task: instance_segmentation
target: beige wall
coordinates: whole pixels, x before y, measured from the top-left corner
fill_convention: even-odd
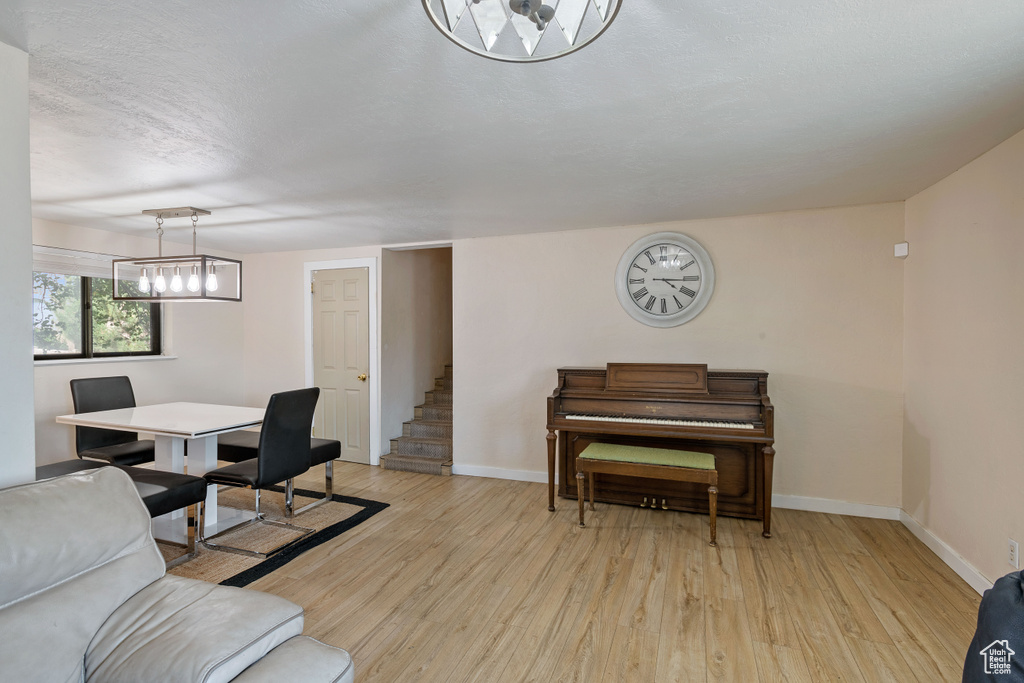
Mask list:
[[[413,408],[424,402],[424,393],[434,388],[434,378],[442,376],[444,364],[452,362],[451,247],[412,250],[383,249],[381,263],[381,337],[382,451],[389,451],[389,439],[402,435],[402,423],[413,418]]]
[[[265,405],[272,393],[306,386],[305,366],[306,350],[305,297],[310,296],[309,283],[304,281],[304,267],[305,263],[363,258],[380,258],[381,247],[356,248],[253,254],[246,256],[243,282],[245,319],[244,371],[245,399],[247,405]]]
[[[242,325],[243,311],[241,304],[164,303],[163,354],[178,357],[170,360],[140,359],[109,361],[79,361],[63,364],[40,362],[35,364],[35,431],[37,464],[44,464],[75,457],[73,428],[55,423],[55,416],[73,412],[69,384],[72,378],[125,374],[130,377],[137,402],[143,404],[176,401],[192,401],[240,405],[243,401]],[[33,243],[41,245],[120,255],[156,253],[156,240],[36,220],[33,224]],[[192,245],[170,245],[165,242],[165,252],[187,254]]]
[[[900,505],[902,401],[902,302],[903,262],[893,258],[893,244],[903,240],[902,203],[616,228],[456,241],[453,256],[455,392],[455,471],[546,480],[545,401],[556,384],[558,366],[602,366],[608,362],[706,362],[711,368],[755,368],[769,371],[769,393],[776,407],[775,493],[888,506]],[[612,280],[619,257],[635,239],[660,230],[677,230],[698,239],[710,253],[716,269],[716,290],[707,310],[688,324],[670,329],[651,328],[630,319],[617,302]]]
[[[0,350],[0,441],[0,487],[32,480],[34,476],[32,414],[31,303],[32,278],[31,271],[31,211],[29,150],[28,54],[0,42],[0,208],[0,232],[3,236],[3,247],[0,251]]]
[[[1024,448],[1018,431],[1024,409],[1024,354],[1020,353],[1024,329],[1024,167],[1024,131],[906,202],[906,231],[910,247],[905,284],[905,396],[903,509],[992,581],[1013,569],[1007,562],[1007,537],[1024,543]]]

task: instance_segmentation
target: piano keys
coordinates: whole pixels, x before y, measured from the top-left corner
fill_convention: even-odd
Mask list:
[[[557,463],[559,475],[558,494],[564,498],[576,498],[575,457],[591,442],[606,442],[714,453],[719,474],[718,514],[762,520],[764,537],[770,537],[771,494],[774,451],[773,407],[767,394],[767,372],[755,370],[708,370],[705,364],[631,364],[609,363],[606,368],[559,368],[557,388],[548,399],[547,430],[549,481],[549,510],[554,510],[554,471]],[[662,500],[664,508],[707,513],[707,489],[694,484],[604,475],[598,479],[597,501],[641,506],[647,500]]]

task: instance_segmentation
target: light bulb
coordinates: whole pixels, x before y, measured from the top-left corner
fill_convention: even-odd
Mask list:
[[[214,265],[210,265],[208,275],[206,281],[206,288],[208,292],[212,292],[217,291],[218,287],[218,283],[216,274],[216,270]]]
[[[174,292],[181,292],[183,287],[182,280],[180,272],[180,267],[176,266],[175,265],[173,274],[170,285],[170,289]]]
[[[166,282],[163,273],[163,269],[158,267],[156,270],[156,276],[154,280],[153,287],[154,290],[159,293],[163,293],[166,289]]]
[[[147,268],[141,268],[141,275],[139,281],[139,288],[141,292],[146,293],[150,292],[150,283],[147,272]]]
[[[200,283],[197,266],[192,266],[191,269],[187,284],[187,289],[191,292],[197,292],[200,288]]]

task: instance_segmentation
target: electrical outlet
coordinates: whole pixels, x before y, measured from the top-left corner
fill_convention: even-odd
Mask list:
[[[1017,542],[1012,539],[1008,539],[1008,560],[1010,565],[1016,569],[1020,569],[1019,560],[1019,547]]]

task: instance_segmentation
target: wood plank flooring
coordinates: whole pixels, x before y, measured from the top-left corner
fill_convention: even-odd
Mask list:
[[[250,586],[296,601],[306,609],[306,633],[351,652],[359,683],[402,681],[472,682],[625,682],[724,681],[763,682],[882,681],[913,682],[958,681],[976,620],[980,597],[898,522],[775,509],[772,539],[762,539],[758,522],[719,517],[718,548],[708,547],[708,517],[601,504],[587,516],[587,528],[579,529],[575,501],[557,499],[555,513],[546,509],[546,485],[469,477],[437,477],[343,463],[335,464],[335,492],[389,502],[389,509]],[[315,468],[298,485],[322,490],[322,468]]]

